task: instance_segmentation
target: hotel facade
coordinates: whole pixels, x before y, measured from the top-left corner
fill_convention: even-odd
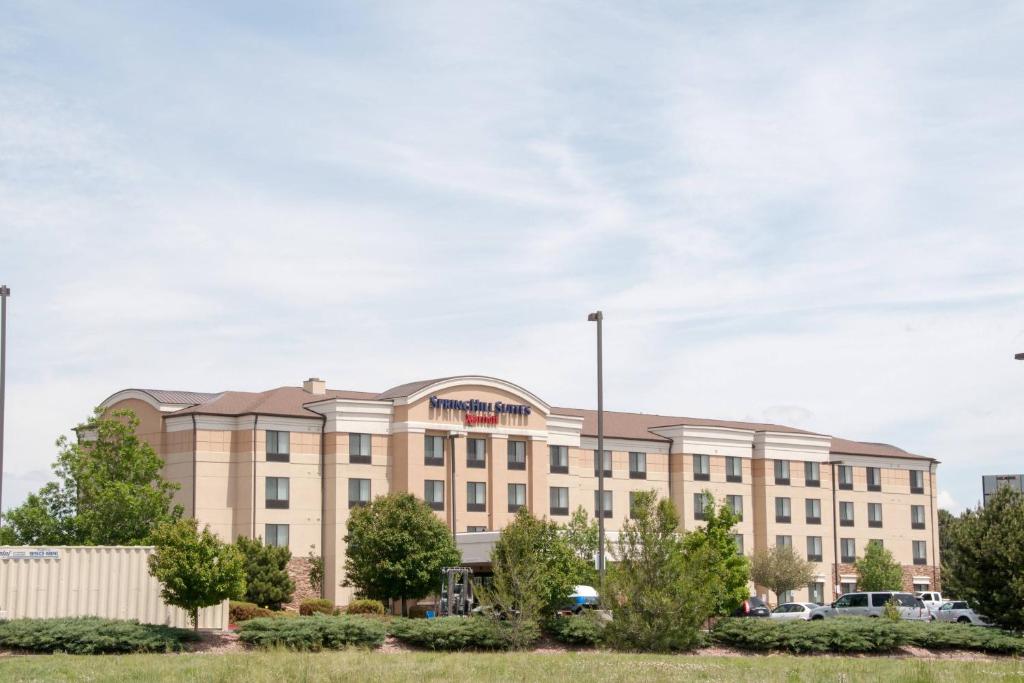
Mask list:
[[[108,409],[130,408],[140,419],[139,432],[165,461],[165,477],[181,485],[176,498],[186,511],[226,540],[252,536],[292,549],[297,575],[311,553],[325,558],[324,596],[343,606],[353,598],[353,589],[343,586],[346,525],[351,509],[390,492],[409,492],[425,500],[454,531],[467,563],[485,571],[489,549],[500,530],[522,506],[556,521],[565,521],[579,505],[595,516],[602,507],[611,538],[629,515],[631,494],[649,489],[674,502],[684,529],[700,527],[705,494],[731,506],[742,518],[735,530],[738,549],[748,555],[758,548],[786,543],[815,564],[815,579],[788,598],[826,602],[856,587],[853,563],[871,540],[880,540],[902,566],[905,590],[940,589],[936,497],[936,460],[884,444],[853,441],[781,425],[605,411],[605,457],[598,457],[596,410],[553,407],[526,389],[504,380],[480,376],[459,376],[404,384],[380,393],[328,389],[322,379],[256,393],[229,391],[213,393],[128,389],[113,394],[100,405]],[[605,470],[605,501],[598,501],[598,466]]]

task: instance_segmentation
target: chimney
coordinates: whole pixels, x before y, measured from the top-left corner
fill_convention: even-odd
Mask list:
[[[326,395],[326,382],[320,378],[312,377],[303,382],[303,390],[314,395]]]

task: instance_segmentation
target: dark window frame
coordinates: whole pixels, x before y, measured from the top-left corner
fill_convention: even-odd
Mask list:
[[[910,470],[908,475],[909,479],[910,489],[911,494],[924,494],[924,470]],[[914,475],[916,472],[920,478],[920,486],[914,486]]]
[[[372,438],[370,434],[364,433],[349,433],[349,464],[372,464]],[[363,437],[366,437],[367,447],[368,454],[363,454],[359,452],[353,454],[353,437],[358,437],[358,442],[360,446],[356,451],[362,451],[361,447],[363,443]]]
[[[734,456],[726,456],[725,464],[726,466],[726,482],[733,483],[742,483],[743,479],[743,469],[742,458]],[[739,464],[739,474],[730,473],[730,462],[735,462]]]
[[[444,437],[437,435],[425,435],[424,440],[424,466],[438,466],[443,467],[445,463],[445,456]],[[441,456],[429,454],[426,447],[427,439],[435,440],[440,440],[441,447],[440,450]],[[438,452],[435,447],[430,450],[434,453]],[[437,441],[431,441],[436,445]]]
[[[790,461],[781,459],[774,459],[773,462],[774,485],[791,485],[791,465]],[[780,469],[785,469],[785,475],[780,475]]]
[[[290,505],[290,477],[265,477],[265,509],[289,509]],[[267,486],[270,485],[271,480],[278,482],[282,480],[285,481],[286,497],[282,498],[278,497],[272,498],[268,495]],[[278,486],[275,486],[275,495],[280,496],[280,490]]]
[[[692,459],[692,463],[693,477],[694,481],[710,481],[710,455],[706,454],[693,454]],[[704,463],[706,458],[707,467],[707,471],[698,472],[698,462]]]
[[[467,486],[466,490],[467,504],[467,512],[486,512],[486,502],[487,498],[486,487],[487,486],[486,482],[466,482]],[[484,501],[483,503],[471,502],[476,495],[470,496],[470,489],[472,486],[475,490],[477,486],[482,486],[484,495],[483,494]]]
[[[265,430],[265,458],[267,462],[290,462],[290,431],[276,430]],[[286,439],[288,451],[283,452],[276,450],[280,448],[280,437],[281,433],[287,435]],[[270,451],[270,434],[279,435],[274,437],[275,443],[275,451]]]
[[[507,484],[507,506],[508,512],[512,513],[516,512],[521,508],[526,506],[527,495],[526,484],[514,482]],[[513,496],[511,495],[514,486],[516,491],[518,491],[518,487],[522,487],[523,494],[522,498],[524,502],[522,503],[516,503],[512,502]]]
[[[350,509],[361,506],[368,505],[372,499],[372,481],[367,478],[348,478],[348,484],[349,488],[348,493],[349,498],[348,503],[348,508]],[[352,499],[352,482],[355,481],[361,482],[363,481],[367,482],[368,498],[364,501],[360,499]]]
[[[628,456],[629,458],[629,479],[647,479],[647,452],[630,451]],[[643,469],[634,469],[634,461],[639,462],[642,458],[633,456],[642,456]]]
[[[609,505],[607,509],[600,509],[605,506],[597,504],[601,502],[599,497],[600,491],[595,491],[595,518],[602,516],[606,519],[613,518],[613,511],[614,497],[612,491],[605,489],[603,493],[609,498]]]
[[[853,466],[845,465],[839,465],[837,475],[837,486],[839,490],[853,490]],[[843,472],[845,471],[849,473],[849,482],[843,482]]]
[[[553,445],[549,445],[549,471],[553,474],[567,474],[569,470],[568,446]],[[558,459],[561,460],[564,453],[564,465],[560,464],[554,464],[555,460],[555,453],[558,453]]]
[[[521,471],[526,469],[527,450],[526,441],[519,439],[509,439],[507,447],[507,469]],[[522,444],[521,462],[519,459],[520,454],[517,444]]]
[[[466,464],[467,468],[473,468],[486,469],[487,463],[487,456],[486,439],[475,437],[467,438]],[[471,455],[476,453],[475,449],[471,452],[470,447],[471,442],[478,442],[483,444],[483,453],[481,458],[470,457]]]
[[[805,487],[813,487],[820,488],[821,484],[820,473],[820,463],[808,461],[806,461],[804,466],[805,472]],[[813,478],[807,477],[814,465],[817,465],[817,477]]]
[[[445,509],[444,480],[424,480],[424,499],[433,511],[442,511]],[[441,499],[439,500],[427,500],[427,484],[435,484],[440,483]],[[438,487],[434,486],[430,486],[432,491],[436,491]]]
[[[608,478],[613,477],[613,452],[609,450],[604,451],[607,455],[601,460],[607,460],[608,468],[603,470],[603,477]],[[598,462],[599,457],[597,449],[593,450],[594,468],[594,476],[596,477],[600,476],[600,467],[604,464]]]
[[[881,480],[882,482],[881,472],[881,468],[875,467],[867,467],[866,470],[867,490],[870,492],[880,492],[882,489]],[[872,483],[872,474],[873,472],[877,473],[877,483]]]
[[[777,496],[775,499],[775,519],[776,523],[792,523],[792,502],[790,498]],[[779,502],[784,500],[789,502],[781,507],[789,507],[789,514],[786,514],[780,511],[780,507]]]

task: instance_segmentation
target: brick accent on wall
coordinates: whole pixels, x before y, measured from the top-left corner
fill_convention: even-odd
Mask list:
[[[930,565],[901,565],[902,573],[902,590],[908,592],[913,592],[913,576],[925,576],[929,577],[931,583],[930,588],[932,590],[941,591],[940,573],[938,568]],[[839,571],[840,575],[856,575],[856,567],[852,564],[839,564]]]
[[[308,558],[302,557],[293,557],[289,562],[287,568],[288,573],[296,587],[291,602],[283,604],[284,609],[297,611],[302,601],[313,598],[320,598],[320,593],[314,590],[309,581],[309,576],[310,562]]]

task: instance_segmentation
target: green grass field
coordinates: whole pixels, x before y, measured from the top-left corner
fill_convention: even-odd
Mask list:
[[[47,655],[10,657],[0,660],[0,681],[220,681],[244,683],[281,683],[285,681],[555,681],[563,683],[582,681],[778,681],[883,681],[888,683],[927,681],[953,682],[1024,681],[1024,660],[968,661],[898,659],[879,657],[864,658],[769,656],[731,657],[635,655],[587,652],[552,654],[530,653],[502,654],[461,654],[349,652],[295,653],[283,651],[239,654],[92,656]]]

